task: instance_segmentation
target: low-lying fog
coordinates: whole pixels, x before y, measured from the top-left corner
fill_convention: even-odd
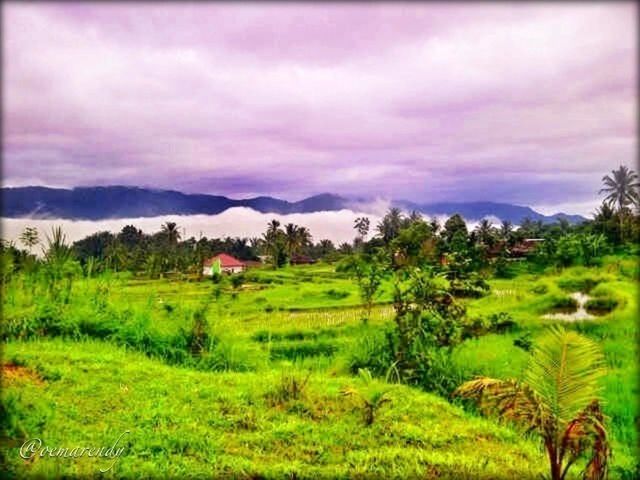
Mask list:
[[[308,227],[313,237],[314,242],[324,239],[330,239],[337,245],[343,242],[350,242],[355,238],[354,220],[362,215],[368,217],[371,222],[370,236],[375,233],[375,226],[381,219],[381,214],[362,213],[348,210],[280,215],[269,213],[261,213],[248,208],[240,207],[230,209],[217,215],[170,215],[154,217],[114,219],[96,221],[82,220],[14,218],[1,218],[2,239],[13,241],[20,246],[18,238],[26,226],[37,227],[42,241],[54,226],[61,226],[69,241],[73,242],[93,233],[106,230],[117,233],[126,225],[133,225],[147,233],[156,233],[164,222],[176,222],[183,238],[204,236],[209,237],[259,237],[266,230],[268,222],[274,218],[279,220],[281,224],[292,223]],[[469,228],[474,228],[477,222],[467,222]],[[441,224],[446,217],[439,217]]]

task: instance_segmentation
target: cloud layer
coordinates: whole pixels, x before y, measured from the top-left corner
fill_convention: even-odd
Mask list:
[[[5,185],[43,184],[63,186],[109,184],[140,185],[236,196],[271,194],[292,199],[326,191],[357,196],[402,198],[417,201],[458,200],[490,200],[539,205],[592,204],[602,175],[620,164],[634,165],[636,145],[636,57],[635,4],[631,3],[501,3],[313,4],[241,3],[147,4],[125,3],[24,3],[4,4]]]

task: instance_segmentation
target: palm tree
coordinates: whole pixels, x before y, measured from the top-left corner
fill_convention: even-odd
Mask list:
[[[623,222],[625,209],[630,205],[639,205],[640,201],[638,176],[634,171],[623,165],[611,172],[612,176],[608,175],[603,176],[602,180],[604,184],[603,188],[599,190],[599,194],[605,193],[606,195],[604,202],[611,207],[616,206],[620,224],[620,236],[622,241],[623,235]]]
[[[48,290],[50,295],[53,300],[57,300],[61,294],[63,288],[65,293],[64,302],[68,303],[72,285],[73,279],[81,270],[80,266],[74,258],[74,253],[70,245],[67,243],[66,236],[60,226],[52,228],[51,236],[46,235],[47,246],[42,248],[44,259],[44,272]]]
[[[272,219],[268,224],[267,232],[267,236],[276,236],[274,235],[278,232],[280,225],[281,225],[279,221],[275,219]]]
[[[263,235],[264,244],[266,250],[270,256],[274,268],[277,268],[283,264],[286,260],[284,257],[284,251],[286,248],[284,237],[284,233],[280,228],[280,222],[274,218],[268,224],[267,230]]]
[[[341,394],[346,397],[355,397],[360,401],[363,414],[363,418],[365,426],[371,426],[374,422],[376,413],[384,404],[391,403],[391,399],[388,397],[389,389],[382,390],[376,389],[371,391],[371,386],[373,383],[373,378],[371,372],[367,369],[359,369],[358,374],[360,378],[364,383],[367,390],[361,390],[351,387],[345,388],[341,390]]]
[[[289,257],[290,257],[297,251],[299,247],[298,228],[296,224],[290,223],[286,225],[284,230],[286,250]]]
[[[170,245],[176,245],[180,239],[181,235],[175,222],[167,222],[163,224],[161,230]]]
[[[512,246],[513,238],[513,224],[507,220],[503,220],[501,223],[498,234],[501,241],[508,247]]]
[[[20,240],[28,249],[30,253],[33,247],[39,243],[39,236],[37,228],[27,226],[24,230],[20,236]]]
[[[634,171],[629,169],[625,166],[620,166],[618,169],[611,172],[613,176],[605,175],[602,179],[604,186],[599,192],[599,194],[606,193],[605,202],[611,206],[617,205],[619,211],[631,204],[635,204],[639,202],[638,188],[640,188],[640,184],[638,181],[638,176]]]
[[[307,246],[311,244],[312,238],[310,231],[307,227],[299,226],[296,233],[297,243],[298,248],[302,248]]]
[[[477,236],[478,241],[483,245],[487,246],[491,244],[494,237],[494,232],[495,230],[492,225],[491,221],[485,218],[481,220],[474,230]]]
[[[515,380],[499,380],[483,377],[464,383],[453,393],[464,397],[478,399],[482,410],[497,412],[502,418],[519,424],[529,431],[536,432],[541,438],[548,456],[552,480],[564,480],[570,467],[583,455],[588,458],[583,477],[588,480],[600,480],[606,478],[607,464],[610,454],[604,422],[604,416],[599,403],[599,380],[604,375],[603,356],[596,343],[574,332],[556,326],[541,338],[533,350],[523,382]]]

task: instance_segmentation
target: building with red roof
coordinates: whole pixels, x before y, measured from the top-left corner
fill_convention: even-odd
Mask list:
[[[221,253],[210,258],[204,261],[203,266],[203,274],[211,276],[215,273],[239,273],[244,271],[247,267],[245,263],[229,254]]]

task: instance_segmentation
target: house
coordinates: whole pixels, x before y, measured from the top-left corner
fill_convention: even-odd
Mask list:
[[[312,264],[316,262],[315,260],[308,256],[302,255],[292,254],[290,260],[290,264],[293,265],[308,264]]]
[[[516,258],[522,258],[534,252],[536,248],[544,242],[544,239],[538,238],[527,238],[529,239],[524,239],[512,247],[510,251],[511,257]]]
[[[225,253],[221,253],[204,261],[203,268],[203,274],[210,276],[216,273],[238,273],[243,272],[246,268],[246,264],[234,257]]]

